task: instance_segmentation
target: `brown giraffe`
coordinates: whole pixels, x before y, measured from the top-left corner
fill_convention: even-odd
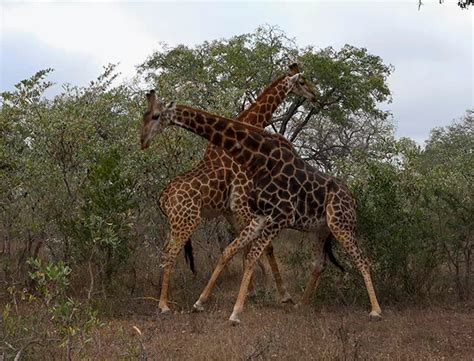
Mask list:
[[[160,197],[160,208],[170,224],[170,235],[163,252],[162,259],[163,275],[159,306],[162,313],[170,311],[168,304],[168,293],[171,271],[177,256],[187,241],[186,246],[190,247],[189,238],[200,223],[202,217],[211,218],[222,214],[233,226],[237,233],[251,221],[251,213],[248,207],[247,198],[249,191],[252,187],[252,179],[244,168],[237,163],[223,150],[209,142],[202,161],[192,170],[173,179],[163,191]],[[272,82],[256,99],[249,107],[238,116],[237,120],[250,124],[259,128],[266,128],[275,110],[283,101],[288,94],[292,92],[311,101],[315,101],[315,94],[300,74],[297,64],[291,64],[286,75],[282,75]],[[291,302],[291,297],[284,287],[277,263],[273,253],[273,248],[271,244],[266,248],[265,253],[269,262],[282,302]],[[194,271],[191,257],[191,267]]]
[[[363,276],[371,304],[370,319],[381,319],[381,310],[376,297],[370,274],[369,263],[362,255],[356,244],[355,234],[356,216],[354,199],[342,181],[318,171],[303,161],[294,150],[291,144],[283,137],[249,125],[214,115],[206,112],[182,105],[171,103],[166,106],[158,102],[154,90],[148,94],[148,110],[144,115],[141,133],[141,141],[142,149],[147,148],[154,137],[170,124],[179,126],[195,133],[224,149],[240,164],[249,171],[253,178],[253,185],[248,201],[252,214],[251,222],[243,229],[235,240],[226,247],[208,283],[193,307],[197,310],[202,310],[221,271],[237,251],[248,244],[252,244],[246,258],[245,269],[236,303],[229,320],[234,323],[240,323],[239,315],[242,311],[250,280],[257,260],[265,248],[285,227],[316,234],[323,238],[327,236],[334,237],[351,256]],[[303,298],[312,293],[318,281],[321,268],[318,264],[309,281]]]

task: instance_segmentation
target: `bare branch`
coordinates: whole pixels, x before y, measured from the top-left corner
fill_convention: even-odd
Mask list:
[[[291,118],[297,111],[300,106],[304,103],[305,99],[303,98],[297,98],[292,104],[286,113],[279,119],[275,119],[274,123],[281,120],[282,122],[279,133],[281,134],[285,134],[287,127],[288,123]]]
[[[321,108],[315,109],[317,108],[311,108],[311,109],[308,113],[303,121],[297,126],[296,127],[292,134],[290,138],[289,137],[290,142],[293,142],[301,131],[303,130],[305,126],[306,126],[313,115],[319,113],[321,109]]]

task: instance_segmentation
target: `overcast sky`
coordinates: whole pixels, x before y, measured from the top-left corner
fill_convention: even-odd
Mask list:
[[[126,76],[134,74],[134,67],[140,63],[164,42],[170,45],[184,44],[190,46],[209,40],[224,38],[253,31],[261,24],[277,25],[289,36],[295,38],[299,46],[312,45],[319,47],[334,46],[337,50],[345,44],[368,48],[371,53],[381,56],[387,64],[393,64],[395,71],[389,80],[394,102],[381,107],[392,111],[399,136],[408,136],[421,143],[428,137],[431,128],[445,125],[462,116],[466,109],[474,107],[473,88],[473,9],[464,12],[458,8],[455,0],[447,0],[441,5],[435,0],[424,0],[424,6],[418,11],[417,0],[393,1],[346,1],[276,2],[218,2],[104,1],[98,2],[10,1],[0,0],[1,12],[0,90],[11,90],[14,84],[42,68],[51,67],[56,70],[50,79],[60,84],[67,82],[76,85],[85,85],[101,73],[102,67],[108,63],[120,62],[119,70]]]

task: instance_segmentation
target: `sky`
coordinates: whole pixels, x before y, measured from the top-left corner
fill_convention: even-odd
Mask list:
[[[276,25],[301,46],[311,45],[320,48],[331,46],[338,49],[347,44],[367,48],[369,52],[379,56],[395,69],[388,81],[393,97],[393,103],[381,105],[381,109],[392,111],[398,137],[409,137],[421,144],[427,139],[433,127],[444,126],[463,116],[466,110],[474,107],[473,34],[474,9],[461,11],[456,5],[456,0],[445,0],[442,5],[436,0],[424,0],[422,8],[418,11],[418,0],[387,1],[383,0],[284,1],[245,2],[215,1],[54,1],[18,1],[0,0],[1,13],[0,32],[0,91],[12,90],[14,85],[41,69],[51,67],[56,69],[49,79],[59,84],[67,83],[84,86],[97,77],[107,63],[118,63],[124,78],[132,77],[136,67],[164,43],[173,46],[180,44],[192,46],[203,42],[251,32],[263,24]]]

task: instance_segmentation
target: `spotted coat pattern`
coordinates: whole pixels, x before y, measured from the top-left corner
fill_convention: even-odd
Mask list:
[[[251,248],[246,258],[245,268],[237,300],[230,320],[236,323],[240,322],[239,315],[242,311],[249,284],[256,262],[266,247],[285,227],[318,234],[328,234],[335,238],[350,255],[363,276],[372,308],[370,315],[372,319],[379,319],[381,312],[372,283],[368,261],[362,255],[356,244],[355,235],[356,216],[354,199],[346,187],[340,180],[316,170],[302,160],[295,151],[290,143],[283,137],[243,123],[224,118],[199,110],[182,105],[170,104],[166,107],[157,102],[154,91],[148,95],[148,110],[145,114],[142,129],[142,147],[146,148],[154,137],[170,124],[178,125],[207,139],[214,144],[224,149],[236,162],[244,167],[253,179],[253,187],[249,195],[248,203],[253,217],[249,224],[245,226],[238,236],[224,251],[208,283],[194,306],[196,310],[202,310],[218,277],[228,262],[238,250],[250,243]],[[312,273],[304,297],[309,293],[319,277],[318,271]]]
[[[178,254],[200,223],[203,217],[212,218],[218,215],[223,215],[233,226],[237,233],[251,221],[251,215],[247,200],[249,192],[253,188],[252,179],[241,165],[237,163],[221,148],[209,143],[202,161],[190,171],[173,179],[164,189],[160,197],[160,207],[167,218],[170,226],[170,233],[162,254],[163,275],[159,306],[162,312],[169,312],[168,299],[168,293],[171,270]],[[257,98],[251,105],[238,116],[237,120],[247,123],[262,129],[267,126],[274,112],[290,92],[303,97],[311,101],[315,98],[314,92],[300,73],[297,64],[291,64],[286,75],[282,75],[273,81]],[[265,252],[270,265],[282,302],[291,302],[291,297],[285,289],[273,251],[273,246],[269,244]]]

